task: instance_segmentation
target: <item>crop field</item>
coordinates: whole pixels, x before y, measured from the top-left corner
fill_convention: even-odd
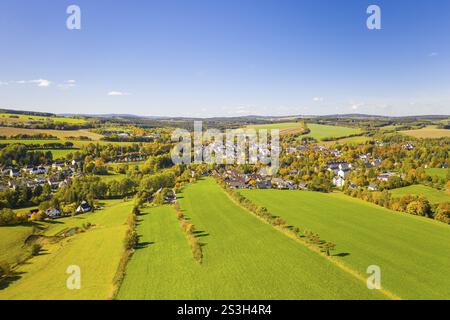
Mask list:
[[[319,141],[325,138],[339,138],[354,134],[360,133],[360,129],[339,126],[335,126],[316,124],[308,123],[307,125],[311,132],[304,137],[311,137]]]
[[[417,138],[435,138],[450,137],[450,130],[446,129],[440,129],[430,126],[431,127],[427,127],[420,129],[415,130],[399,131],[399,132],[405,135],[408,135]]]
[[[105,209],[80,216],[56,220],[52,223],[44,223],[48,228],[45,232],[45,236],[53,236],[61,231],[75,227],[80,227],[85,223],[89,222],[95,226],[86,231],[64,239],[58,242],[45,244],[42,253],[31,259],[25,264],[17,268],[15,278],[11,281],[6,283],[6,287],[0,290],[0,299],[35,299],[44,300],[77,299],[106,299],[111,295],[113,287],[113,279],[117,270],[120,259],[123,253],[123,241],[127,227],[126,221],[132,207],[132,202],[112,201],[107,201]],[[65,272],[70,265],[79,265],[81,272],[81,290],[69,290],[65,284],[69,275]]]
[[[333,261],[309,249],[300,242],[290,238],[234,203],[213,179],[206,179],[187,187],[179,196],[179,202],[185,214],[196,227],[197,235],[203,245],[203,261],[201,265],[193,258],[187,241],[178,223],[175,211],[169,207],[149,209],[143,217],[138,229],[142,243],[128,265],[126,275],[118,299],[328,299],[384,299],[389,298],[378,291],[367,290],[366,283],[352,274],[337,267]]]
[[[450,169],[446,168],[429,168],[425,169],[425,172],[432,177],[437,176],[441,178],[445,178],[447,177],[447,173],[450,172]]]
[[[102,135],[82,129],[80,130],[62,130],[40,129],[29,129],[25,128],[5,127],[0,127],[0,136],[4,136],[8,137],[13,136],[20,134],[34,135],[39,134],[48,134],[56,137],[60,139],[65,139],[69,137],[76,137],[85,136],[93,140],[99,140],[102,136]]]
[[[450,195],[443,191],[430,187],[422,185],[412,185],[406,187],[394,189],[390,191],[394,197],[398,196],[399,197],[407,195],[415,195],[422,196],[432,203],[450,202]]]
[[[272,213],[286,219],[288,223],[294,225],[302,230],[310,230],[317,233],[324,239],[337,245],[335,254],[341,255],[344,262],[363,276],[368,266],[377,264],[381,269],[381,286],[403,299],[450,299],[450,280],[447,275],[450,265],[450,244],[448,240],[450,226],[443,223],[420,217],[395,212],[337,193],[329,194],[301,191],[265,190],[245,190],[241,193],[253,201],[268,208]]]

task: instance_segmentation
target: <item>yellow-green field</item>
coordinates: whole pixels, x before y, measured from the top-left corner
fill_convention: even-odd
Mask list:
[[[341,269],[323,255],[309,249],[303,244],[289,237],[234,203],[215,181],[209,178],[185,188],[180,195],[179,200],[182,210],[196,227],[198,240],[202,243],[203,260],[201,265],[194,259],[186,238],[178,223],[175,210],[169,206],[147,210],[137,230],[141,236],[142,245],[133,256],[127,268],[127,272],[122,286],[119,292],[119,299],[388,299],[382,292],[367,289],[365,281],[357,278],[349,272]]]
[[[28,129],[24,128],[4,127],[0,127],[0,136],[4,136],[8,137],[13,136],[20,134],[34,135],[39,134],[48,134],[56,137],[60,139],[65,139],[69,137],[77,137],[84,136],[89,138],[92,140],[100,140],[102,135],[85,130],[61,130],[39,129]]]
[[[309,123],[307,125],[311,132],[304,137],[311,137],[319,141],[325,138],[335,138],[335,139],[346,136],[360,133],[361,131],[359,129],[339,126],[334,126]]]
[[[23,140],[10,139],[12,140],[6,139],[8,140],[0,140],[0,144],[20,144],[31,145],[29,144],[38,145],[42,145],[50,143],[60,143],[64,144],[66,142],[73,142],[73,147],[77,149],[90,144],[109,145],[107,144],[116,145],[130,145],[134,142],[113,142],[98,140],[100,141],[78,140],[45,140],[35,139],[27,140],[21,139]],[[137,141],[136,144],[140,144]]]
[[[300,124],[301,123],[295,122],[288,122],[284,123],[263,124],[259,125],[250,125],[246,127],[246,129],[265,130],[279,129],[280,130],[280,134],[292,134],[301,132],[303,129]]]
[[[446,129],[440,129],[430,126],[431,127],[427,127],[420,129],[415,130],[399,131],[402,134],[410,136],[417,138],[435,138],[450,137],[450,130]]]
[[[444,191],[438,190],[431,187],[426,186],[422,185],[413,185],[405,187],[394,189],[390,191],[394,197],[399,197],[407,195],[413,195],[422,196],[432,203],[450,202],[450,195]]]
[[[302,136],[303,137],[312,137],[319,141],[325,138],[338,138],[343,137],[354,134],[357,134],[361,132],[359,129],[339,126],[322,125],[320,124],[307,123],[308,128],[310,129],[310,133]],[[269,130],[274,129],[280,129],[280,134],[299,133],[302,129],[300,123],[294,122],[288,122],[286,123],[265,124],[259,125],[255,125],[247,126],[246,128],[254,129],[258,130],[263,129]],[[362,137],[358,141],[363,141]]]
[[[18,114],[10,114],[0,113],[0,121],[15,123],[20,122],[56,122],[74,124],[85,124],[86,120],[81,118],[63,117],[56,117],[58,116],[50,117],[38,116]]]
[[[450,169],[446,168],[428,168],[424,170],[428,175],[433,176],[431,177],[437,176],[441,178],[446,178],[448,174],[450,171]]]
[[[14,264],[18,262],[23,261],[21,260],[30,253],[24,246],[25,240],[32,234],[33,230],[32,226],[4,226],[0,228],[0,262],[4,261],[10,264]]]
[[[123,242],[127,228],[126,221],[132,207],[133,202],[107,201],[105,209],[96,212],[70,218],[64,218],[43,225],[48,228],[45,232],[45,236],[53,236],[63,230],[75,227],[79,227],[88,222],[96,226],[82,233],[76,234],[56,243],[45,244],[41,254],[28,260],[27,263],[17,268],[15,278],[8,283],[2,283],[3,288],[0,292],[0,299],[50,300],[73,299],[108,299],[113,292],[113,282],[124,248]],[[81,271],[81,290],[69,290],[66,284],[69,274],[65,273],[70,265],[79,266]]]
[[[450,225],[430,219],[392,211],[339,193],[326,194],[317,192],[280,190],[243,190],[242,193],[253,202],[266,207],[273,213],[285,219],[289,225],[293,225],[303,230],[310,230],[319,234],[321,239],[337,244],[335,254],[340,256],[343,262],[361,275],[365,275],[368,267],[372,265],[380,266],[381,273],[381,287],[404,299],[450,299],[450,279],[447,275],[450,268]]]

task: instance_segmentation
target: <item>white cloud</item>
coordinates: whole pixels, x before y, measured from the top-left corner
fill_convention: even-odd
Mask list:
[[[6,82],[0,81],[0,86],[3,86],[8,85],[8,82]]]
[[[431,52],[431,54],[430,52],[428,56],[431,57],[435,57],[439,55],[439,53],[435,52]]]
[[[39,87],[49,87],[51,83],[49,80],[42,79],[38,79],[36,80],[31,80],[30,83],[35,84]]]
[[[351,109],[356,111],[357,110],[364,106],[366,104],[362,103],[351,103]]]
[[[323,102],[324,100],[324,98],[322,97],[314,97],[313,100],[315,102]]]
[[[110,91],[108,94],[108,96],[129,96],[130,94],[125,92],[117,91]]]
[[[52,82],[48,80],[44,79],[37,79],[35,80],[23,80],[15,81],[15,83],[20,84],[34,84],[38,86],[39,87],[48,87],[50,86]]]
[[[64,81],[64,83],[58,85],[59,88],[63,89],[67,89],[72,88],[76,86],[76,80],[68,80]]]

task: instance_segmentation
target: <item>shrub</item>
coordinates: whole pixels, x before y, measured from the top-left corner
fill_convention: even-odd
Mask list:
[[[135,249],[139,241],[139,237],[136,231],[132,230],[128,230],[128,231],[125,238],[125,248],[126,250],[130,250]]]
[[[450,224],[450,202],[445,202],[439,204],[436,210],[436,213],[434,219],[445,223]]]
[[[5,277],[9,275],[11,271],[11,267],[10,266],[7,262],[3,261],[1,262],[0,263],[0,278]]]
[[[32,256],[38,256],[42,249],[42,246],[40,244],[34,243],[36,244],[33,244],[31,248],[31,252]]]

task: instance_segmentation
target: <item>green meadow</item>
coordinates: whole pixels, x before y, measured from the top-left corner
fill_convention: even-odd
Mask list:
[[[20,261],[27,256],[29,252],[25,247],[25,240],[31,235],[33,231],[31,226],[22,225],[20,226],[8,226],[0,227],[0,262],[4,261],[10,264],[14,264]]]
[[[205,179],[195,184],[187,186],[179,196],[179,202],[184,213],[196,227],[197,235],[203,245],[203,261],[201,265],[193,258],[190,248],[177,220],[175,211],[170,207],[163,207],[146,210],[138,227],[138,232],[141,236],[141,244],[129,263],[124,281],[118,295],[118,299],[384,299],[389,298],[380,292],[368,290],[365,282],[338,267],[330,259],[305,247],[302,243],[289,237],[234,203],[213,179]]]
[[[81,118],[63,117],[54,116],[56,117],[37,116],[32,115],[14,114],[10,114],[2,113],[0,116],[0,121],[13,122],[28,122],[32,121],[39,122],[57,122],[73,124],[85,124],[86,120]]]
[[[53,300],[68,299],[72,300],[87,299],[108,299],[113,292],[113,279],[115,275],[124,250],[123,241],[127,227],[126,222],[128,216],[131,211],[133,203],[120,201],[106,201],[104,209],[95,212],[73,217],[59,219],[48,223],[40,223],[46,229],[43,235],[48,236],[53,236],[63,231],[76,227],[81,227],[88,222],[93,225],[90,229],[54,243],[49,242],[44,245],[41,254],[32,258],[22,265],[15,269],[15,277],[10,281],[2,284],[2,290],[0,290],[0,299]],[[81,290],[69,290],[66,285],[66,281],[69,276],[66,272],[69,265],[78,265],[81,270]],[[8,239],[20,246],[22,239],[18,233],[23,231],[18,230],[16,235],[9,231]],[[0,227],[3,241],[4,227]],[[3,252],[6,248],[0,247]]]
[[[116,142],[104,141],[98,140],[100,141],[78,140],[46,140],[42,139],[42,140],[38,139],[34,140],[25,140],[23,139],[19,140],[10,139],[6,140],[0,140],[0,144],[23,144],[27,145],[31,144],[40,145],[52,143],[60,143],[64,144],[66,142],[71,142],[74,144],[74,148],[80,148],[87,145],[91,144],[108,145],[108,144],[115,145],[130,145],[134,143],[130,142]]]
[[[300,137],[311,137],[319,141],[325,138],[334,138],[336,139],[348,136],[349,135],[357,134],[361,132],[359,129],[339,126],[323,125],[321,124],[307,123],[308,128],[310,129],[310,133]],[[279,129],[281,134],[286,133],[295,133],[301,130],[300,124],[295,122],[288,122],[284,123],[265,124],[257,125],[250,125],[245,128],[259,130],[264,129],[268,130],[275,129]],[[354,141],[365,141],[364,137]]]
[[[390,190],[391,194],[395,197],[399,197],[407,195],[415,195],[422,196],[432,203],[450,202],[450,195],[444,191],[438,190],[434,188],[422,185],[411,185],[406,187]]]
[[[311,137],[319,141],[325,138],[339,138],[344,137],[350,135],[357,134],[361,132],[359,129],[352,128],[339,126],[334,126],[309,123],[307,125],[311,132],[304,137]]]
[[[432,177],[437,176],[440,178],[446,178],[448,173],[450,172],[450,169],[446,168],[428,168],[424,170],[426,171],[425,172]]]
[[[403,299],[450,299],[450,280],[447,275],[450,268],[450,244],[448,240],[450,233],[450,226],[433,220],[392,211],[337,193],[330,194],[302,191],[256,190],[245,190],[241,193],[256,203],[266,207],[274,214],[283,218],[290,224],[305,230],[310,230],[319,234],[321,238],[337,244],[335,254],[341,256],[344,263],[364,276],[369,265],[378,265],[381,269],[381,286]]]

